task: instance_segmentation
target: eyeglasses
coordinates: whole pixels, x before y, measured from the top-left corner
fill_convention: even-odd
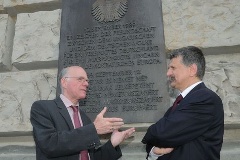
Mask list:
[[[66,78],[74,78],[80,82],[82,83],[86,82],[89,83],[89,79],[83,78],[85,77],[79,76],[81,77],[63,77]]]

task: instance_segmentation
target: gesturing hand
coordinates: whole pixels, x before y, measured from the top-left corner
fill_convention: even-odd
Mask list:
[[[129,129],[128,129],[124,131],[119,132],[118,130],[114,130],[111,136],[111,142],[114,147],[115,147],[121,143],[126,139],[130,137],[135,131],[135,128],[131,128]]]
[[[124,123],[122,118],[115,118],[117,117],[111,118],[104,118],[104,114],[106,113],[107,109],[105,106],[104,108],[96,117],[93,123],[94,124],[98,134],[104,134],[108,133],[113,132],[113,130],[121,128]]]

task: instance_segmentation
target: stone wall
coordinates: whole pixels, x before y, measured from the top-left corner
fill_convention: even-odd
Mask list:
[[[170,50],[184,46],[193,45],[201,47],[206,55],[207,67],[204,82],[222,98],[224,104],[225,116],[225,123],[240,123],[240,65],[240,32],[238,31],[240,27],[240,14],[239,10],[240,4],[240,0],[204,0],[200,1],[196,0],[184,0],[180,1],[176,0],[162,0],[163,10],[164,28],[166,49]]]
[[[59,48],[61,13],[61,0],[27,0],[0,0],[0,123],[0,137],[7,137],[26,136],[31,135],[32,128],[29,121],[29,113],[31,105],[34,101],[41,99],[51,99],[55,98],[57,79],[57,64]],[[236,128],[240,123],[240,34],[239,30],[240,26],[240,0],[180,0],[162,0],[166,53],[173,49],[190,45],[194,45],[202,48],[206,56],[207,66],[204,82],[222,98],[224,104],[225,116],[225,124]],[[134,126],[146,127],[150,124],[131,124]],[[6,145],[5,141],[0,146]]]

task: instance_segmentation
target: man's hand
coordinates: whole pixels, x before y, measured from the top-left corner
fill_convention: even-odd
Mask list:
[[[154,147],[153,150],[152,150],[154,154],[158,155],[162,155],[167,154],[173,151],[174,148],[162,148]]]
[[[135,132],[135,128],[131,128],[129,129],[128,129],[124,131],[119,132],[117,129],[113,131],[112,135],[111,136],[111,142],[113,146],[114,147],[115,147],[124,141],[124,140],[128,138]]]
[[[121,128],[124,123],[122,118],[105,118],[103,117],[107,110],[107,109],[105,106],[104,108],[96,117],[93,123],[94,124],[98,134],[104,134],[113,132],[113,131],[118,129]]]

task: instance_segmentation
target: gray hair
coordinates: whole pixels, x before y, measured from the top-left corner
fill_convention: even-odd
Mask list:
[[[58,79],[59,84],[61,92],[62,94],[63,88],[62,90],[61,79],[67,75],[69,68],[70,67],[65,67],[67,68],[64,68],[59,72]]]
[[[172,51],[169,55],[170,60],[174,58],[181,57],[182,57],[182,62],[185,66],[189,66],[193,64],[196,64],[197,66],[197,74],[196,76],[202,80],[205,73],[205,58],[202,51],[198,48],[194,46],[187,46],[189,47],[185,47],[177,49]]]

